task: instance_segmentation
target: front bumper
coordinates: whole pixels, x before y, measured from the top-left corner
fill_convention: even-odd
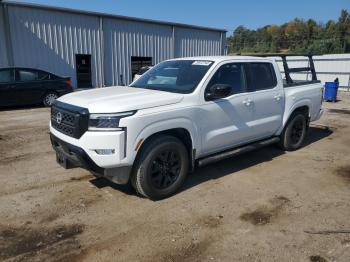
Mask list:
[[[60,165],[66,169],[74,168],[79,167],[91,171],[94,175],[98,176],[102,176],[110,180],[115,183],[120,184],[124,184],[128,183],[130,176],[131,170],[131,166],[123,166],[111,168],[103,168],[97,165],[83,149],[77,146],[68,143],[60,139],[54,135],[50,133],[50,138],[52,146],[56,153],[56,160]]]
[[[59,139],[69,144],[77,147],[82,149],[97,166],[104,168],[113,168],[123,166],[128,166],[132,165],[132,161],[129,162],[126,156],[126,132],[122,131],[108,132],[91,132],[87,131],[78,139],[64,134],[60,132],[53,127],[50,121],[50,133]],[[98,154],[95,150],[102,150],[107,149],[114,150],[113,154],[106,155]]]

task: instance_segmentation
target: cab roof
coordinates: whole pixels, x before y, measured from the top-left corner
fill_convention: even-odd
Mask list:
[[[221,62],[229,60],[246,60],[265,61],[270,61],[274,60],[273,58],[269,58],[252,56],[196,56],[194,57],[188,57],[172,59],[170,60],[199,60],[201,61],[206,60],[216,62]]]

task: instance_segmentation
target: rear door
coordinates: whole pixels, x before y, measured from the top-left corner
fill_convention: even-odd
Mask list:
[[[7,106],[15,104],[17,99],[16,98],[15,86],[14,81],[14,69],[1,69],[0,72],[0,106]]]
[[[45,77],[48,77],[48,73],[44,74],[41,70],[28,69],[16,69],[16,90],[17,94],[21,101],[21,104],[30,104],[41,103],[42,98],[45,92]]]
[[[247,90],[249,94],[247,98],[250,103],[246,104],[246,107],[249,108],[250,114],[250,121],[246,123],[250,128],[250,134],[253,138],[260,139],[273,136],[282,125],[282,118],[284,110],[284,98],[282,86],[279,86],[273,65],[267,62],[254,62],[246,64],[247,80]]]

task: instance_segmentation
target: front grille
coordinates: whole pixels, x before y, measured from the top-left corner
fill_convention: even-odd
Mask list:
[[[60,132],[64,134],[75,138],[79,138],[87,131],[89,114],[87,109],[79,107],[74,106],[57,101],[51,108],[51,124],[53,128]]]

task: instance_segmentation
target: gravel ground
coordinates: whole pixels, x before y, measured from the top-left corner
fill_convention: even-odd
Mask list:
[[[312,125],[306,144],[301,150],[286,153],[273,146],[198,169],[194,174],[190,175],[181,191],[170,199],[154,202],[137,196],[130,187],[114,185],[103,179],[96,179],[86,171],[81,169],[63,170],[55,161],[55,156],[49,142],[49,110],[44,108],[1,110],[0,116],[0,260],[17,261],[310,261],[314,262],[333,261],[350,261],[350,233],[310,234],[314,231],[333,230],[350,230],[350,93],[341,93],[338,103],[323,103],[327,109],[323,118]]]

